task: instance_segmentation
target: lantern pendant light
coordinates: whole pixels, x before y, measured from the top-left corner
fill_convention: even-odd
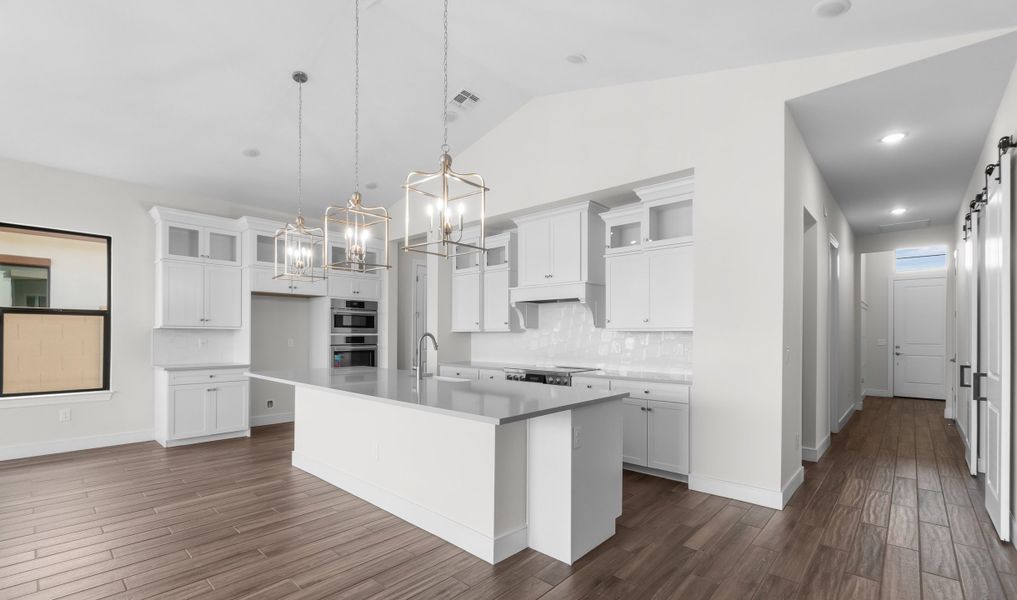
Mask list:
[[[320,261],[324,246],[324,231],[320,228],[311,228],[306,225],[302,212],[302,89],[308,78],[307,74],[301,71],[297,71],[292,74],[292,78],[298,85],[298,178],[297,187],[298,213],[294,223],[289,223],[277,230],[274,237],[275,259],[275,267],[274,278],[295,281],[313,282],[325,278],[324,268]]]
[[[331,206],[326,209],[324,219],[325,229],[324,259],[327,269],[339,271],[368,272],[391,268],[388,258],[389,230],[390,215],[385,207],[364,207],[359,189],[359,0],[355,0],[354,5],[354,77],[354,192],[344,206]],[[371,239],[377,240],[381,250],[381,260],[377,259],[378,254],[368,250],[367,245]]]
[[[483,177],[475,173],[459,173],[453,170],[448,139],[448,0],[444,0],[443,25],[444,40],[443,55],[443,141],[438,170],[433,172],[412,171],[407,177],[403,186],[405,190],[405,229],[404,250],[440,256],[446,258],[486,252],[485,222],[486,188]],[[427,240],[411,244],[411,222],[415,219],[426,226]],[[467,237],[464,242],[464,223],[468,219],[479,219],[479,238]]]

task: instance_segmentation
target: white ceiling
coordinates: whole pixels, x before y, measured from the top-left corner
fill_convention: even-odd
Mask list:
[[[305,69],[312,79],[305,89],[305,202],[313,214],[330,201],[346,201],[352,183],[352,2],[331,0],[5,0],[0,3],[0,133],[0,156],[234,200],[256,206],[291,210],[295,203],[296,90],[289,73]],[[466,87],[480,97],[480,103],[450,126],[452,153],[467,146],[532,97],[577,89],[720,69],[1017,25],[1013,0],[938,0],[933,11],[926,0],[856,0],[852,11],[835,20],[814,17],[811,0],[682,2],[667,0],[456,1],[451,2],[451,91]],[[365,193],[367,203],[394,201],[407,170],[435,167],[440,144],[440,1],[363,0],[361,27],[362,183],[376,181],[380,188]],[[563,59],[576,51],[588,56],[588,64],[575,66]],[[246,147],[260,148],[260,158],[240,155]]]
[[[1010,34],[789,101],[790,109],[823,176],[854,230],[860,234],[879,233],[880,226],[941,225],[952,223],[962,202],[1017,58],[1017,34]],[[908,132],[908,138],[894,146],[881,143],[879,138],[892,131]],[[889,212],[899,206],[908,210],[898,217]]]

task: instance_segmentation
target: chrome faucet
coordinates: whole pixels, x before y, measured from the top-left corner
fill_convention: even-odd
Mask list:
[[[417,363],[413,368],[415,371],[416,380],[419,382],[422,377],[430,376],[430,374],[424,374],[422,368],[424,348],[426,345],[425,340],[429,338],[432,342],[435,350],[438,349],[437,341],[434,335],[426,331],[418,340],[417,345]]]

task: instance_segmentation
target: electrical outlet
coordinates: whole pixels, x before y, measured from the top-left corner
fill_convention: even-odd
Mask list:
[[[267,404],[267,408],[273,408],[274,406],[274,400],[268,400],[266,404]]]
[[[572,445],[573,449],[579,449],[581,446],[581,427],[574,427],[572,431],[573,436]]]
[[[67,422],[71,421],[71,409],[59,409],[59,422]]]

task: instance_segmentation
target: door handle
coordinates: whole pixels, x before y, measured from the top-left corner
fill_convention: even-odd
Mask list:
[[[966,368],[970,374],[971,365],[960,364],[959,367],[958,382],[958,386],[962,388],[970,388],[972,383],[965,383],[964,372]]]
[[[988,398],[982,396],[982,387],[981,378],[988,375],[985,373],[973,372],[972,383],[973,388],[972,397],[973,401],[987,401]]]
[[[902,353],[898,351],[896,351],[894,352],[895,356],[900,356]]]

